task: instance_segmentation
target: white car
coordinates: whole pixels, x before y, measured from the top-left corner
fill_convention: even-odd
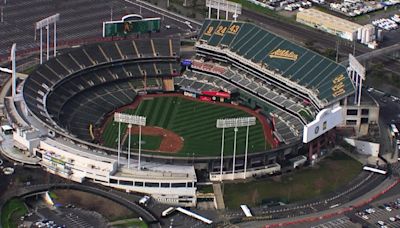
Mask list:
[[[391,217],[388,219],[392,222],[396,221],[396,218],[395,217]]]
[[[381,226],[384,226],[386,224],[384,222],[379,220],[379,221],[376,222]]]
[[[150,196],[144,195],[146,196],[144,196],[139,200],[139,204],[144,205],[146,205],[150,199]]]
[[[385,211],[386,210],[389,212],[393,211],[391,210],[393,209],[389,207],[385,207]]]
[[[375,213],[375,209],[371,208],[367,208],[366,210],[365,208],[365,212],[369,214]]]
[[[368,220],[370,218],[366,215],[364,215],[361,217],[365,220]]]

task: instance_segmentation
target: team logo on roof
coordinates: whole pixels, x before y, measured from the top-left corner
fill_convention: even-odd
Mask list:
[[[332,80],[332,93],[333,97],[336,97],[341,95],[345,93],[345,91],[344,86],[345,88],[344,82],[345,78],[343,74],[341,74],[337,76]]]
[[[280,49],[275,49],[277,50],[272,51],[269,55],[270,58],[287,59],[287,60],[296,61],[298,57],[298,54],[294,53],[293,51]]]

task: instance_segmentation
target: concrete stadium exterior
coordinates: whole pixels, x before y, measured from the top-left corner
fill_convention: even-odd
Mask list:
[[[127,168],[127,151],[122,152],[123,161],[121,165],[116,162],[117,149],[107,147],[81,139],[79,131],[84,126],[75,125],[73,118],[68,120],[69,110],[79,117],[78,106],[67,102],[77,94],[87,91],[96,85],[110,89],[111,83],[122,82],[115,87],[122,88],[127,81],[142,83],[140,77],[134,80],[132,72],[125,69],[133,65],[138,66],[137,74],[155,80],[154,92],[163,92],[163,86],[159,84],[158,79],[173,80],[180,77],[174,85],[183,87],[186,81],[201,76],[206,80],[213,81],[218,89],[217,83],[231,83],[234,87],[245,95],[251,97],[250,101],[257,107],[269,100],[259,92],[264,86],[269,90],[268,85],[277,81],[279,91],[274,93],[278,98],[285,97],[289,99],[269,102],[274,109],[266,113],[277,120],[275,136],[282,143],[277,148],[248,154],[247,162],[249,171],[253,168],[284,162],[298,155],[299,151],[304,145],[301,139],[303,126],[312,121],[301,115],[301,111],[308,110],[313,120],[320,110],[334,105],[354,92],[354,86],[341,66],[293,44],[278,39],[273,49],[268,54],[271,61],[283,60],[295,64],[302,57],[308,55],[307,65],[314,57],[325,71],[331,66],[329,77],[321,79],[334,83],[316,88],[299,82],[303,79],[289,80],[279,69],[271,70],[267,68],[269,63],[256,63],[244,60],[243,56],[218,45],[212,44],[214,35],[224,37],[226,30],[236,26],[230,33],[238,35],[242,26],[247,28],[246,34],[253,29],[260,34],[265,32],[265,37],[270,36],[266,31],[245,23],[221,21],[206,21],[199,35],[199,39],[196,44],[197,54],[194,61],[201,62],[200,66],[189,67],[183,75],[179,75],[178,67],[180,63],[178,41],[172,39],[129,42],[125,41],[84,46],[49,61],[38,67],[25,81],[22,93],[7,100],[6,107],[9,119],[15,130],[14,139],[21,148],[40,158],[40,163],[47,171],[78,182],[86,179],[107,186],[151,195],[157,200],[164,203],[191,206],[196,206],[196,178],[195,169],[210,172],[218,171],[221,164],[221,156],[185,157],[142,153],[141,157],[144,165],[137,171]],[[223,170],[232,170],[234,159],[239,167],[246,163],[244,155],[224,156]],[[234,76],[241,71],[257,85],[256,90],[234,81]],[[206,64],[208,58],[221,68],[222,72],[203,69],[201,64]],[[133,95],[150,91],[143,87],[128,87],[135,90]],[[86,74],[98,77],[98,82],[93,79],[85,79],[91,83],[80,84]],[[210,33],[209,28],[223,26],[221,31],[216,30]],[[310,106],[303,105],[302,99],[310,101]],[[139,154],[132,152],[132,158],[136,160]],[[133,50],[127,51],[122,45],[128,45]],[[121,73],[113,73],[118,67],[122,68]],[[101,119],[105,113],[101,113],[95,117]],[[279,48],[279,44],[285,45],[286,49]],[[106,71],[107,75],[101,76],[101,71]],[[125,91],[116,89],[115,94]],[[283,102],[290,102],[287,108]],[[293,95],[300,98],[291,100]],[[71,133],[70,129],[75,129],[75,134]],[[148,72],[146,67],[152,63]],[[119,107],[110,106],[111,110]],[[154,66],[154,72],[149,73]],[[319,77],[317,73],[311,76]],[[287,89],[287,93],[280,92]],[[231,37],[230,43],[235,40]]]

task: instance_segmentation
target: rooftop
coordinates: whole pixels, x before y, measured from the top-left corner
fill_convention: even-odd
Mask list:
[[[64,139],[58,138],[53,139],[47,138],[43,140],[43,142],[49,145],[78,156],[85,157],[92,160],[109,163],[113,163],[117,161],[116,160],[110,156],[101,154],[88,149],[84,147],[79,146],[71,142],[63,140]]]
[[[130,167],[130,170],[124,165],[118,172],[113,175],[119,177],[125,177],[145,179],[160,180],[177,180],[181,181],[184,180],[191,181],[196,180],[196,176],[195,171],[193,166],[176,166],[163,164],[147,163],[141,163],[142,169],[140,170],[137,169],[137,166]]]
[[[310,22],[324,26],[334,30],[348,32],[353,33],[351,32],[357,31],[358,28],[362,27],[362,25],[346,20],[336,16],[323,12],[313,8],[309,8],[311,9],[306,9],[297,13],[297,18],[301,18],[302,20],[306,20]]]

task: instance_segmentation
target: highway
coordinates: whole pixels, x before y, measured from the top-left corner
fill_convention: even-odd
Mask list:
[[[163,16],[167,17],[172,20],[174,20],[181,23],[185,23],[187,21],[191,22],[191,24],[193,24],[197,27],[194,29],[201,27],[202,23],[193,19],[186,17],[183,16],[164,9],[144,1],[138,0],[123,0],[126,2],[134,5],[140,7],[144,8],[149,11]]]
[[[201,23],[185,17],[167,11],[151,5],[143,1],[128,0],[100,1],[85,0],[75,1],[63,1],[57,2],[57,7],[54,7],[55,2],[51,1],[32,0],[30,1],[10,1],[3,7],[4,15],[4,22],[0,24],[0,35],[2,38],[0,45],[0,61],[8,61],[9,53],[12,44],[17,42],[17,55],[32,53],[39,50],[39,32],[35,32],[32,25],[38,20],[43,19],[44,15],[51,15],[55,13],[60,13],[60,20],[57,24],[57,43],[59,48],[91,42],[99,42],[104,41],[102,37],[102,22],[112,20],[121,20],[121,17],[127,14],[140,14],[144,17],[160,17],[162,21],[162,27],[160,33],[152,33],[150,37],[184,36],[191,31],[185,21],[189,21],[194,30],[199,28]],[[147,38],[148,34],[144,34],[140,37]],[[165,27],[169,24],[169,28]]]

